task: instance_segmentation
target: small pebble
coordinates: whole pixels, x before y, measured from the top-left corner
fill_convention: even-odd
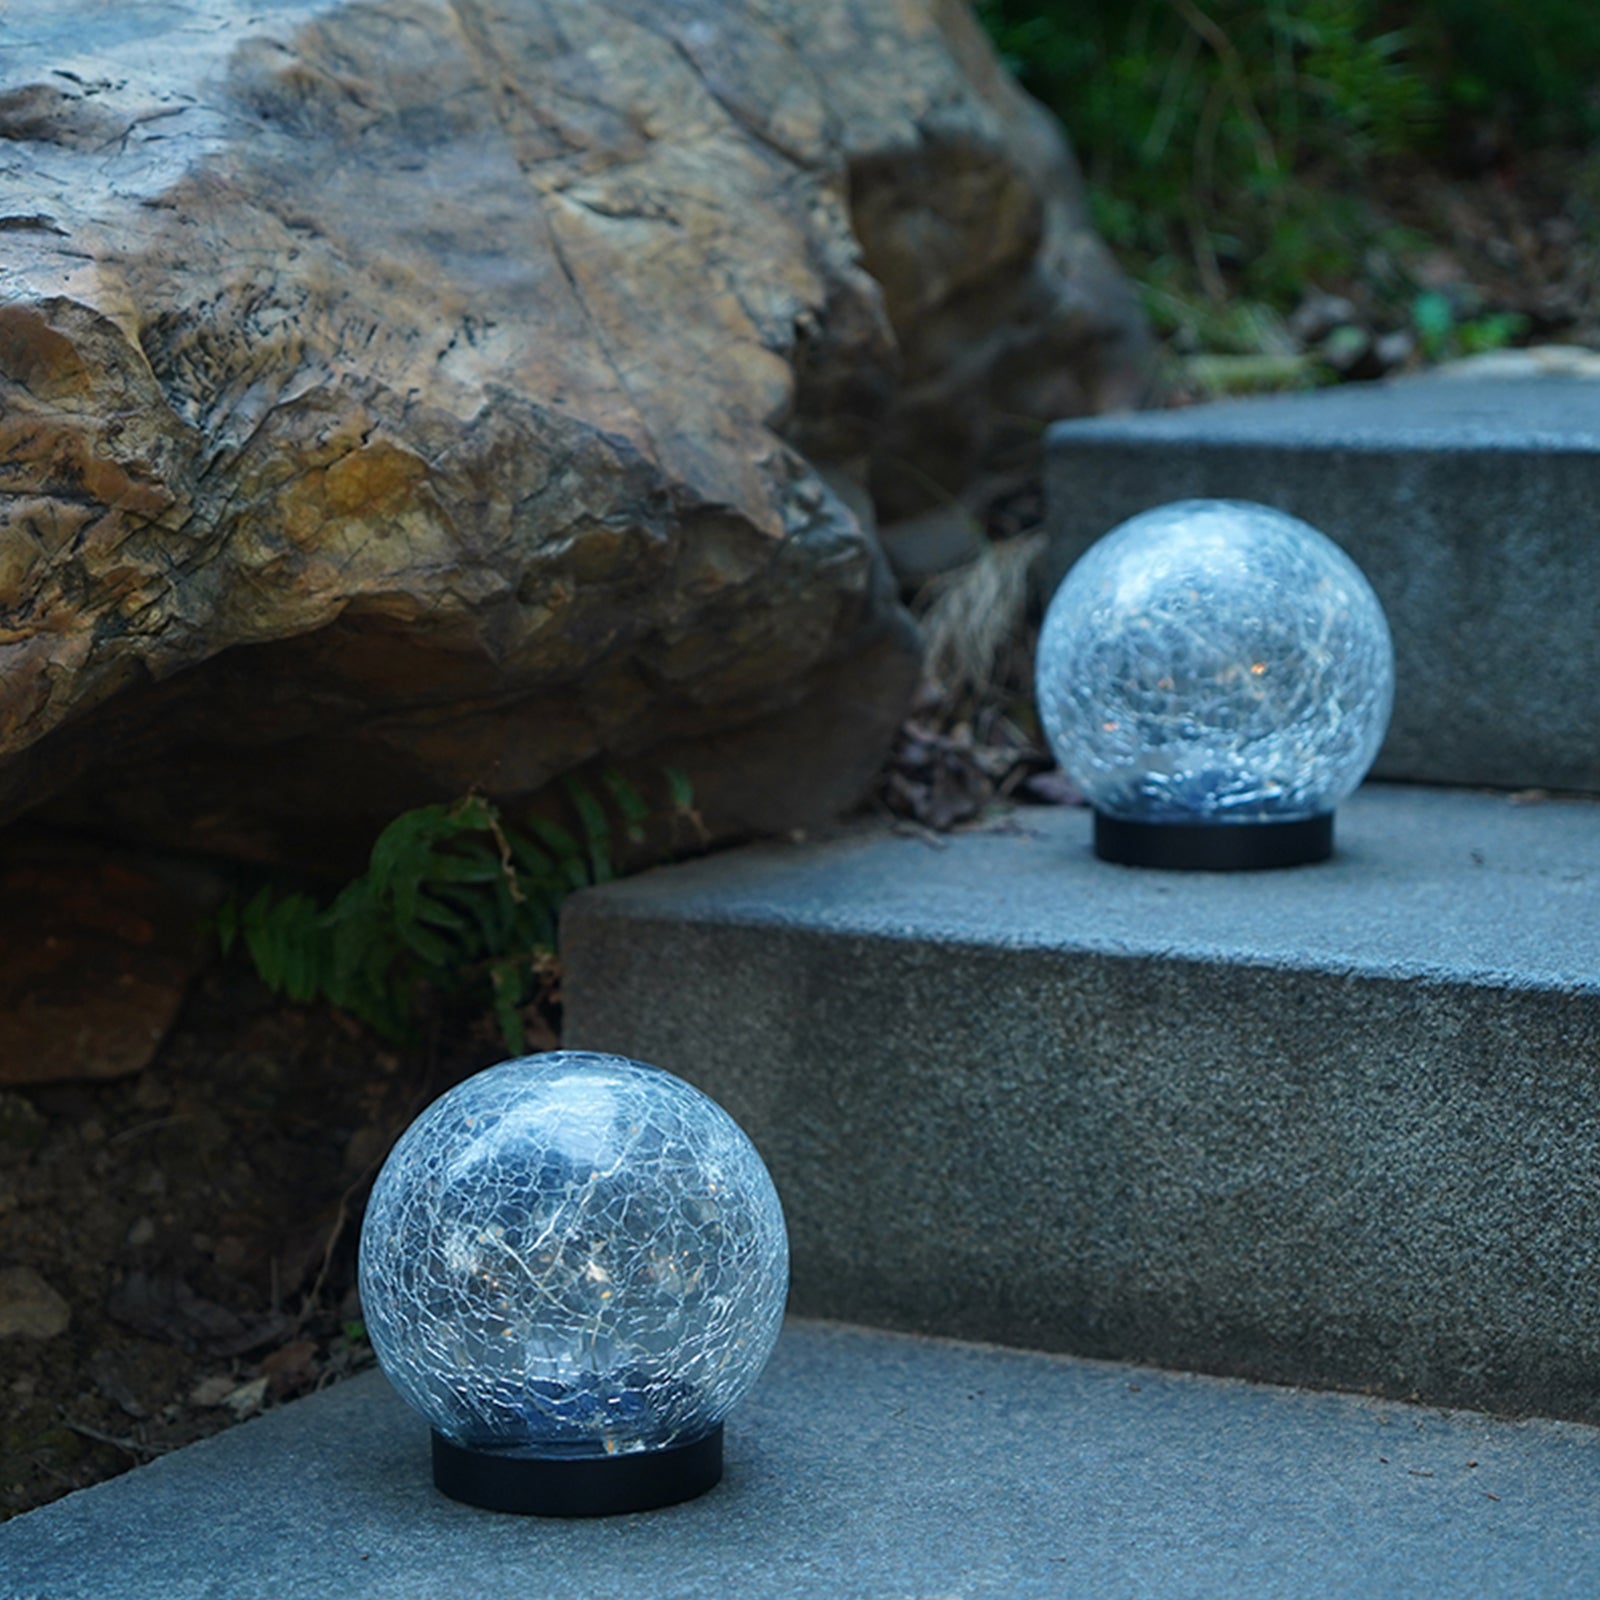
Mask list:
[[[190,1392],[190,1402],[197,1407],[211,1408],[222,1405],[237,1386],[234,1379],[225,1375],[214,1375],[202,1379]]]
[[[358,1129],[352,1134],[347,1142],[344,1154],[344,1167],[347,1172],[360,1173],[378,1164],[385,1153],[391,1139],[385,1129],[375,1125],[369,1125]]]
[[[267,1393],[269,1381],[267,1377],[262,1376],[240,1385],[224,1398],[222,1403],[238,1420],[244,1420],[262,1409]]]
[[[223,1235],[216,1241],[213,1253],[216,1264],[226,1272],[239,1272],[250,1259],[250,1250],[246,1241],[235,1235]]]
[[[1354,323],[1358,316],[1356,306],[1346,298],[1318,292],[1311,292],[1289,318],[1289,328],[1294,337],[1308,346],[1317,344],[1343,325]]]
[[[36,1271],[27,1267],[0,1268],[0,1337],[19,1337],[47,1340],[65,1333],[70,1323],[70,1306]]]

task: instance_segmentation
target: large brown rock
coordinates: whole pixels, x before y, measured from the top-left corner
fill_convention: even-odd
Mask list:
[[[1071,162],[1055,133],[1003,78],[964,5],[915,0],[8,0],[0,86],[0,818],[38,807],[107,828],[263,857],[338,855],[402,808],[479,787],[511,801],[588,762],[686,766],[712,831],[794,825],[851,802],[879,760],[917,671],[916,636],[893,598],[856,485],[869,481],[897,513],[1006,463],[1011,417],[1088,410],[1133,396],[1143,336],[1124,286],[1086,225]]]

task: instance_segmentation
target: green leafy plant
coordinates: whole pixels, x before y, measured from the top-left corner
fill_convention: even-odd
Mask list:
[[[1378,197],[1379,177],[1414,158],[1434,162],[1468,147],[1491,123],[1527,143],[1590,140],[1600,131],[1600,8],[1588,0],[1214,0],[978,0],[979,15],[1023,85],[1061,117],[1083,164],[1096,225],[1171,321],[1200,327],[1198,342],[1176,347],[1266,357],[1273,348],[1210,343],[1202,309],[1250,302],[1286,313],[1310,284],[1373,283],[1401,317],[1417,287],[1397,265],[1426,246],[1401,237]],[[1506,324],[1479,327],[1457,315],[1445,343],[1458,350],[1521,336]]]
[[[574,890],[609,881],[616,873],[618,834],[628,843],[642,840],[653,811],[636,789],[618,774],[604,776],[604,799],[573,778],[561,785],[577,831],[536,812],[514,826],[490,800],[478,795],[407,811],[385,828],[372,847],[368,870],[326,904],[304,891],[283,892],[270,885],[224,904],[215,923],[225,953],[241,943],[267,986],[297,1002],[326,1000],[395,1042],[413,1037],[422,993],[465,997],[491,1006],[508,1048],[519,1051],[526,1042],[521,1008],[536,997],[554,956],[561,903]],[[696,821],[688,779],[674,768],[665,774],[672,813]]]
[[[1451,297],[1438,291],[1425,291],[1414,298],[1411,309],[1412,326],[1425,355],[1433,362],[1459,356],[1485,353],[1508,347],[1526,332],[1529,319],[1515,312],[1493,312],[1477,315],[1463,315]]]
[[[1574,143],[1600,135],[1600,101],[1594,89],[1600,78],[1600,11],[1591,0],[1428,0],[1415,19],[1416,60],[1436,84],[1448,111],[1476,116],[1492,114],[1517,127],[1520,137],[1550,143]]]
[[[1024,84],[1062,117],[1085,164],[1097,224],[1114,245],[1150,261],[1154,277],[1219,299],[1232,287],[1271,303],[1283,302],[1308,280],[1349,260],[1359,208],[1337,195],[1339,181],[1358,177],[1374,157],[1421,147],[1439,122],[1439,95],[1411,61],[1411,32],[1386,26],[1378,0],[1034,0],[980,0],[980,15]],[[1310,186],[1302,178],[1313,167],[1333,181]]]

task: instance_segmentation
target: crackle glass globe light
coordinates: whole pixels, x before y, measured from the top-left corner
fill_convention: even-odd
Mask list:
[[[1266,506],[1230,500],[1188,500],[1158,507],[1127,520],[1092,546],[1070,570],[1047,610],[1037,652],[1037,697],[1043,728],[1059,763],[1095,808],[1095,854],[1125,864],[1219,870],[1290,865],[1324,859],[1333,851],[1333,808],[1360,784],[1384,738],[1393,702],[1393,649],[1382,607],[1360,569],[1338,546],[1304,521]]]
[[[449,1496],[493,1509],[553,1515],[594,1515],[670,1504],[702,1492],[721,1479],[723,1418],[761,1374],[778,1334],[788,1288],[788,1242],[777,1192],[754,1146],[729,1115],[703,1093],[664,1071],[612,1054],[557,1052],[505,1062],[471,1077],[434,1102],[402,1136],[378,1175],[361,1234],[359,1276],[364,1322],[381,1367],[400,1395],[432,1425],[434,1482]]]

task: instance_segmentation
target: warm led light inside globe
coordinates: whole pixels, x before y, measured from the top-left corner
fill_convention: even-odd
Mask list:
[[[435,1479],[448,1494],[501,1509],[582,1515],[666,1504],[707,1488],[721,1475],[721,1420],[760,1375],[778,1334],[787,1293],[789,1253],[780,1203],[759,1154],[731,1117],[705,1095],[671,1074],[622,1057],[557,1051],[504,1063],[464,1081],[428,1108],[397,1142],[374,1187],[360,1240],[360,1290],[367,1333],[389,1382],[435,1429]]]
[[[1096,853],[1133,864],[1216,868],[1281,865],[1320,859],[1332,851],[1332,811],[1359,783],[1379,751],[1393,704],[1393,649],[1383,610],[1365,577],[1342,550],[1310,525],[1279,510],[1242,501],[1192,500],[1162,506],[1128,520],[1091,547],[1068,573],[1047,611],[1037,654],[1037,695],[1044,731],[1061,766],[1096,808]]]

